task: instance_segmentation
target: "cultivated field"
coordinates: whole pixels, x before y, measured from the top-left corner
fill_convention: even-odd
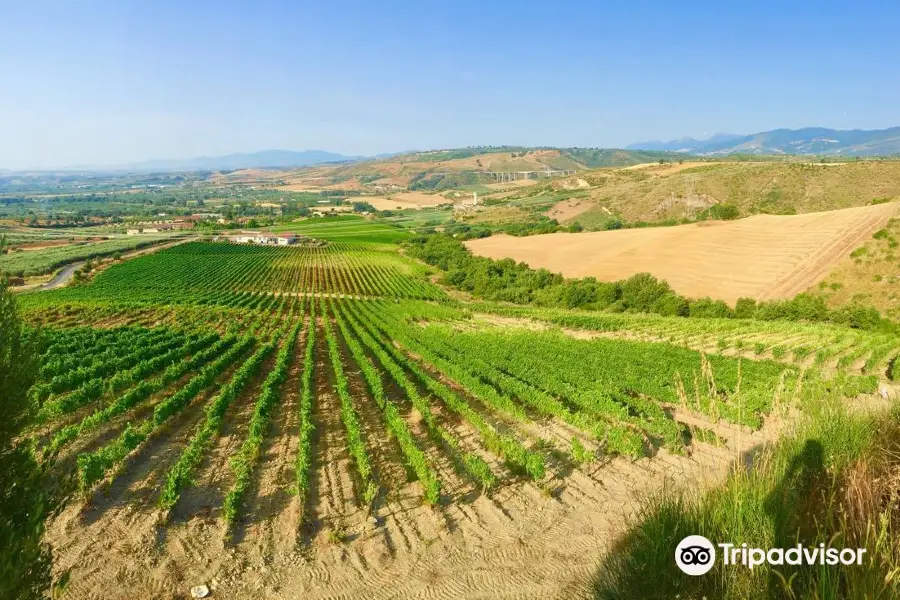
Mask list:
[[[830,326],[603,314],[455,302],[433,283],[431,270],[399,254],[379,223],[347,219],[309,221],[307,227],[335,240],[325,247],[278,248],[190,242],[112,266],[84,285],[20,297],[26,319],[46,332],[40,379],[28,394],[42,405],[35,435],[40,456],[55,458],[54,473],[70,492],[65,509],[48,527],[58,574],[71,574],[64,598],[111,598],[135,591],[149,597],[186,597],[192,585],[207,584],[219,598],[299,597],[308,598],[571,598],[590,597],[591,576],[645,496],[665,484],[698,486],[719,481],[739,456],[776,435],[780,416],[826,374],[856,374],[868,392],[900,349],[894,337]]]
[[[447,204],[450,202],[440,194],[427,194],[419,192],[405,192],[386,197],[382,196],[372,197],[361,197],[360,199],[372,205],[378,210],[397,210],[435,206],[442,204]]]
[[[710,297],[732,303],[743,296],[764,300],[791,297],[805,290],[818,281],[843,258],[885,224],[898,210],[897,202],[872,206],[792,216],[761,215],[728,222],[702,222],[688,225],[573,234],[561,233],[519,238],[503,235],[465,242],[474,253],[496,259],[510,258],[571,277],[593,276],[605,281],[619,280],[640,272],[648,272],[669,282],[677,293],[690,297]]]

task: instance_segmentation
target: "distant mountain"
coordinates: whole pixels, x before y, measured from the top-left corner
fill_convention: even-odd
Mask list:
[[[707,140],[697,140],[690,138],[668,142],[654,141],[630,145],[627,149],[656,150],[669,150],[700,155],[755,154],[804,154],[848,156],[900,154],[900,126],[881,130],[839,130],[824,128],[780,129],[743,136],[721,134]]]
[[[299,167],[325,163],[356,161],[365,158],[360,156],[349,156],[336,153],[315,150],[303,151],[277,150],[267,150],[259,152],[235,154],[213,157],[201,157],[186,159],[151,160],[105,168],[108,169],[134,171],[169,171],[232,170],[248,168],[274,168]]]
[[[624,149],[631,150],[663,151],[692,153],[695,149],[711,143],[726,143],[737,140],[742,139],[743,135],[724,133],[719,133],[706,140],[700,140],[688,137],[670,141],[650,141],[629,145]]]

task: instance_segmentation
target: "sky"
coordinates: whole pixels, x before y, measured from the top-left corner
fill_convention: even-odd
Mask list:
[[[307,2],[154,0],[0,0],[0,169],[51,168],[80,165],[117,165],[141,160],[209,156],[268,149],[317,150],[366,155],[407,150],[489,145],[617,147],[640,141],[811,126],[872,129],[900,125],[900,35],[900,3],[792,0],[741,2],[672,1],[502,2],[455,0],[451,2]]]

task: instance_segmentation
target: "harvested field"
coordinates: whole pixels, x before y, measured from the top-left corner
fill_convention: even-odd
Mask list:
[[[501,182],[488,184],[485,186],[493,190],[506,190],[510,188],[529,187],[540,182],[538,179],[522,179],[510,182]]]
[[[361,197],[361,199],[371,204],[378,210],[390,210],[415,208],[419,208],[449,203],[451,202],[439,194],[428,194],[420,192],[405,192],[387,197]]]
[[[684,170],[706,165],[711,163],[700,161],[688,161],[676,164],[668,163],[660,164],[655,162],[653,163],[642,163],[622,168],[622,170],[640,170],[645,171],[650,174],[662,176],[674,174]]]
[[[596,207],[594,203],[588,200],[582,199],[569,199],[557,203],[547,211],[546,215],[551,218],[555,219],[562,223],[573,219],[583,213]]]
[[[678,293],[691,297],[711,297],[733,303],[742,296],[764,299],[787,298],[804,291],[819,280],[836,264],[898,212],[897,202],[873,206],[789,216],[760,215],[731,222],[705,222],[681,226],[572,234],[560,233],[520,238],[502,235],[466,242],[467,247],[476,254],[493,258],[510,258],[572,277],[594,276],[605,281],[623,279],[640,272],[648,272],[669,282]]]

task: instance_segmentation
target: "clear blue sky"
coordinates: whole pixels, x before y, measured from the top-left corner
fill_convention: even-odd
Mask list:
[[[189,157],[276,148],[328,150],[351,154],[488,144],[620,147],[636,141],[710,135],[720,131],[746,133],[783,127],[881,128],[900,124],[900,3],[807,1],[701,2],[592,1],[586,2],[253,2],[0,0],[0,168],[50,167],[83,164],[116,164],[153,158]]]

